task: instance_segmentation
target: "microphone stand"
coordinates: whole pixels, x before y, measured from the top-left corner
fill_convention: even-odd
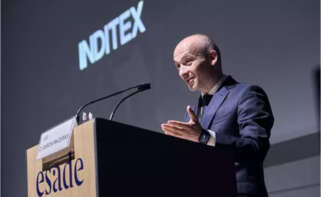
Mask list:
[[[143,91],[150,88],[150,84],[148,82],[147,84],[143,84],[132,87],[119,91],[116,92],[112,94],[96,99],[89,102],[83,105],[79,108],[78,109],[75,116],[76,118],[77,124],[79,124],[80,120],[79,115],[82,110],[89,105],[100,101],[117,95],[123,93],[132,89],[138,88],[139,89],[135,92],[131,94],[127,97],[126,96],[124,100],[128,98],[128,97],[137,93],[141,91]],[[120,103],[124,101],[123,100],[116,106],[117,107],[113,110],[116,111],[120,104]],[[114,111],[113,115],[115,113]]]

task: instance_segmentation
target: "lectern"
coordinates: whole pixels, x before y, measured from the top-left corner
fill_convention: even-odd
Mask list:
[[[98,118],[84,123],[74,128],[72,139],[73,147],[69,153],[69,159],[54,165],[45,165],[45,161],[36,159],[38,145],[32,147],[27,150],[28,197],[52,196],[57,197],[93,197],[126,196],[150,197],[155,196],[209,196],[230,197],[235,196],[236,189],[233,156],[233,150],[228,147],[220,146],[213,147],[168,136],[156,132]]]

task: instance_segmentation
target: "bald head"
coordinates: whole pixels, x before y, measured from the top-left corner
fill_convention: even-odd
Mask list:
[[[179,54],[183,54],[189,52],[195,55],[201,55],[205,56],[212,50],[214,50],[218,57],[218,62],[217,62],[220,66],[221,62],[221,58],[219,49],[212,39],[208,36],[204,34],[194,34],[185,38],[178,43],[174,51],[173,55],[174,57],[178,55]]]
[[[185,81],[191,91],[199,90],[204,93],[208,92],[220,78],[222,75],[222,73],[219,50],[209,36],[201,34],[195,34],[185,38],[177,44],[173,54],[173,58],[180,77]]]
[[[213,49],[212,43],[211,39],[207,36],[202,34],[195,34],[185,38],[177,44],[177,45],[174,51],[174,57],[177,53],[181,54],[185,52],[186,51],[188,51],[196,55],[203,54],[207,52],[208,50]]]

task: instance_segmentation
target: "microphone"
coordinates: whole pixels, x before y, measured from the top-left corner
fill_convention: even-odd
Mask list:
[[[146,90],[151,89],[151,87],[150,83],[145,83],[147,84],[142,84],[138,86],[137,85],[138,90],[142,91]]]
[[[90,105],[98,102],[109,98],[123,93],[130,90],[134,89],[138,89],[136,91],[137,93],[141,91],[143,91],[147,89],[150,89],[150,84],[148,83],[143,84],[137,85],[129,88],[123,89],[125,90],[118,91],[109,95],[103,97],[90,101],[87,103],[78,108],[78,109],[75,116],[76,118],[77,124],[79,124],[80,120],[79,115],[82,110],[86,107]],[[119,102],[118,106],[120,104]],[[116,109],[117,111],[117,108]]]
[[[151,89],[151,87],[150,83],[145,83],[147,84],[142,84],[137,86],[137,90],[134,92],[128,95],[121,99],[115,107],[113,111],[111,113],[109,117],[109,120],[113,120],[113,118],[115,114],[121,103],[125,101],[128,98],[140,92],[142,92],[146,90]]]

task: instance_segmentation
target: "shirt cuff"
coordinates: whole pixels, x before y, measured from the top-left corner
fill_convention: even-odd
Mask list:
[[[210,137],[208,141],[207,145],[215,147],[213,146],[215,146],[216,138],[216,133],[215,132],[211,130],[207,130],[210,135]]]

